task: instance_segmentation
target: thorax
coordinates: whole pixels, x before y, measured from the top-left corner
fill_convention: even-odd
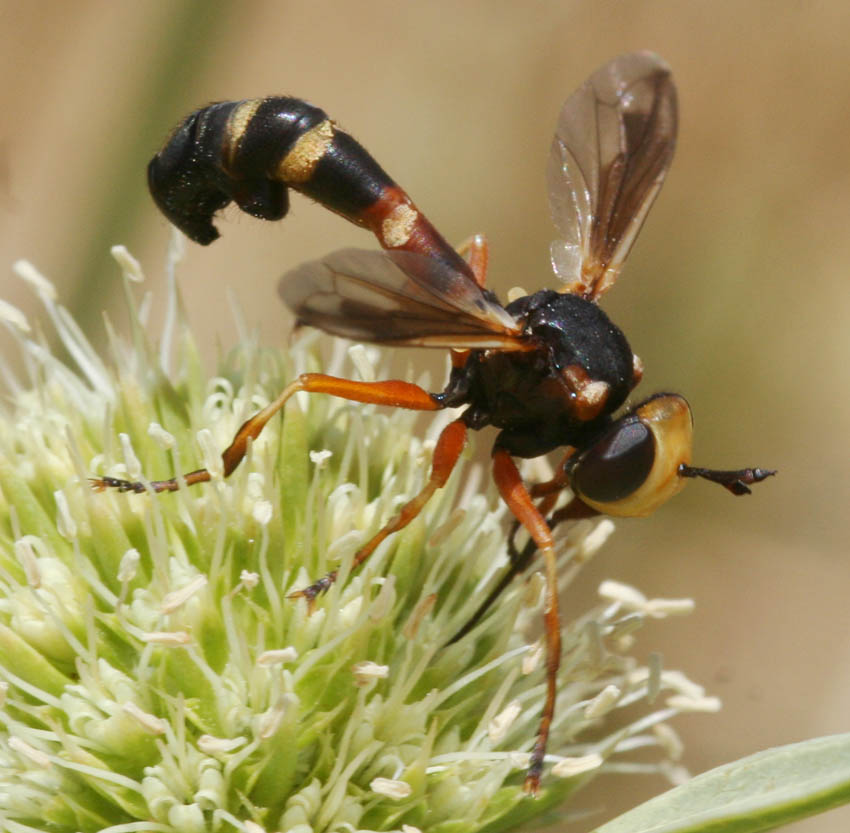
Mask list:
[[[574,444],[582,435],[607,421],[608,416],[624,402],[635,381],[633,355],[624,335],[598,306],[577,296],[544,290],[515,300],[506,308],[523,326],[524,333],[535,348],[524,353],[492,350],[473,351],[464,367],[454,375],[450,387],[466,389],[463,401],[470,405],[463,418],[471,428],[479,428],[489,424],[503,429],[499,443],[517,456],[535,456],[557,446]]]

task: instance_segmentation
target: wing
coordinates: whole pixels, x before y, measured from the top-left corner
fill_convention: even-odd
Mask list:
[[[467,276],[434,259],[413,252],[346,249],[335,252],[320,260],[307,263],[286,274],[280,282],[279,291],[284,301],[296,315],[298,323],[316,327],[336,335],[357,340],[400,345],[459,348],[492,348],[506,350],[528,350],[529,346],[512,316]]]
[[[551,214],[562,239],[553,242],[551,250],[553,270],[565,285],[563,290],[595,301],[613,284],[671,164],[677,129],[676,91],[668,65],[651,51],[622,55],[600,68],[563,104],[550,154],[547,175]]]

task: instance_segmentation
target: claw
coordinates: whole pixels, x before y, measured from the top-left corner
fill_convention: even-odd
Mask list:
[[[542,760],[541,762],[532,764],[527,773],[523,786],[523,792],[533,798],[537,798],[539,793],[540,784],[542,769]]]
[[[101,492],[107,489],[116,489],[120,492],[126,492],[143,493],[145,490],[145,485],[139,481],[132,481],[107,476],[96,478],[89,478],[90,485],[94,491]]]

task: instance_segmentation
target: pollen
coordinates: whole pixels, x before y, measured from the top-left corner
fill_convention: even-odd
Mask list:
[[[587,720],[597,719],[605,715],[616,705],[620,698],[622,693],[620,687],[613,685],[607,685],[585,708],[584,715]]]
[[[381,665],[371,661],[363,661],[356,664],[352,667],[352,672],[355,680],[355,684],[359,687],[365,687],[371,685],[374,681],[387,678],[389,674],[389,666],[385,665]]]
[[[400,799],[407,798],[412,792],[412,786],[406,782],[392,779],[377,777],[370,782],[370,787],[376,794],[395,799]]]
[[[493,743],[499,743],[504,739],[508,731],[522,711],[522,707],[519,700],[515,699],[508,704],[499,714],[490,721],[487,731],[489,739]]]
[[[184,631],[166,632],[159,631],[143,633],[139,636],[143,643],[165,646],[182,646],[191,644],[193,640],[191,636],[188,632]]]
[[[168,614],[175,611],[183,605],[206,585],[208,581],[206,575],[199,575],[183,587],[167,594],[162,600],[160,607],[160,611],[164,614]]]
[[[256,663],[261,666],[279,665],[294,662],[298,657],[298,652],[292,645],[285,648],[265,651],[257,657]]]
[[[13,736],[8,739],[7,744],[10,749],[24,757],[37,766],[45,769],[51,766],[51,761],[48,755],[16,736]]]
[[[168,726],[167,722],[141,709],[132,701],[128,701],[122,705],[122,711],[134,719],[142,728],[147,733],[153,735],[163,735],[167,730]]]
[[[604,762],[602,756],[597,753],[592,753],[582,756],[564,758],[552,767],[552,774],[564,778],[569,778],[599,768]]]

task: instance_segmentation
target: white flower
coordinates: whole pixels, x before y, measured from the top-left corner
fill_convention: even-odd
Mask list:
[[[435,437],[447,418],[438,414],[423,435],[414,430],[417,415],[321,397],[300,397],[264,432],[232,477],[162,496],[91,491],[87,476],[162,476],[220,462],[217,456],[246,416],[275,395],[296,372],[319,368],[315,357],[297,344],[287,355],[240,344],[211,381],[201,369],[186,323],[171,317],[154,350],[142,324],[106,358],[97,354],[57,300],[51,284],[26,262],[14,268],[36,291],[71,364],[50,353],[7,306],[0,309],[26,360],[31,380],[13,385],[0,418],[0,826],[11,831],[258,831],[478,829],[497,822],[503,830],[573,790],[569,779],[604,769],[609,757],[653,744],[660,772],[682,753],[665,724],[678,711],[713,707],[716,703],[681,675],[641,667],[619,649],[646,617],[686,612],[687,604],[648,600],[615,584],[565,628],[560,692],[539,803],[523,797],[523,766],[533,742],[544,694],[544,665],[520,625],[539,623],[541,586],[534,574],[514,582],[475,629],[455,644],[449,640],[467,621],[505,566],[504,510],[492,488],[456,502],[459,487],[471,477],[463,464],[414,522],[381,545],[361,570],[350,573],[350,557],[423,483]],[[609,521],[577,527],[560,554],[566,581],[611,532]],[[672,694],[663,708],[606,732],[606,716],[666,688]],[[374,374],[375,351],[339,348],[330,372],[368,378]],[[286,596],[333,568],[343,576],[316,604],[315,612]],[[142,279],[140,266],[120,247],[115,253],[128,282]]]

